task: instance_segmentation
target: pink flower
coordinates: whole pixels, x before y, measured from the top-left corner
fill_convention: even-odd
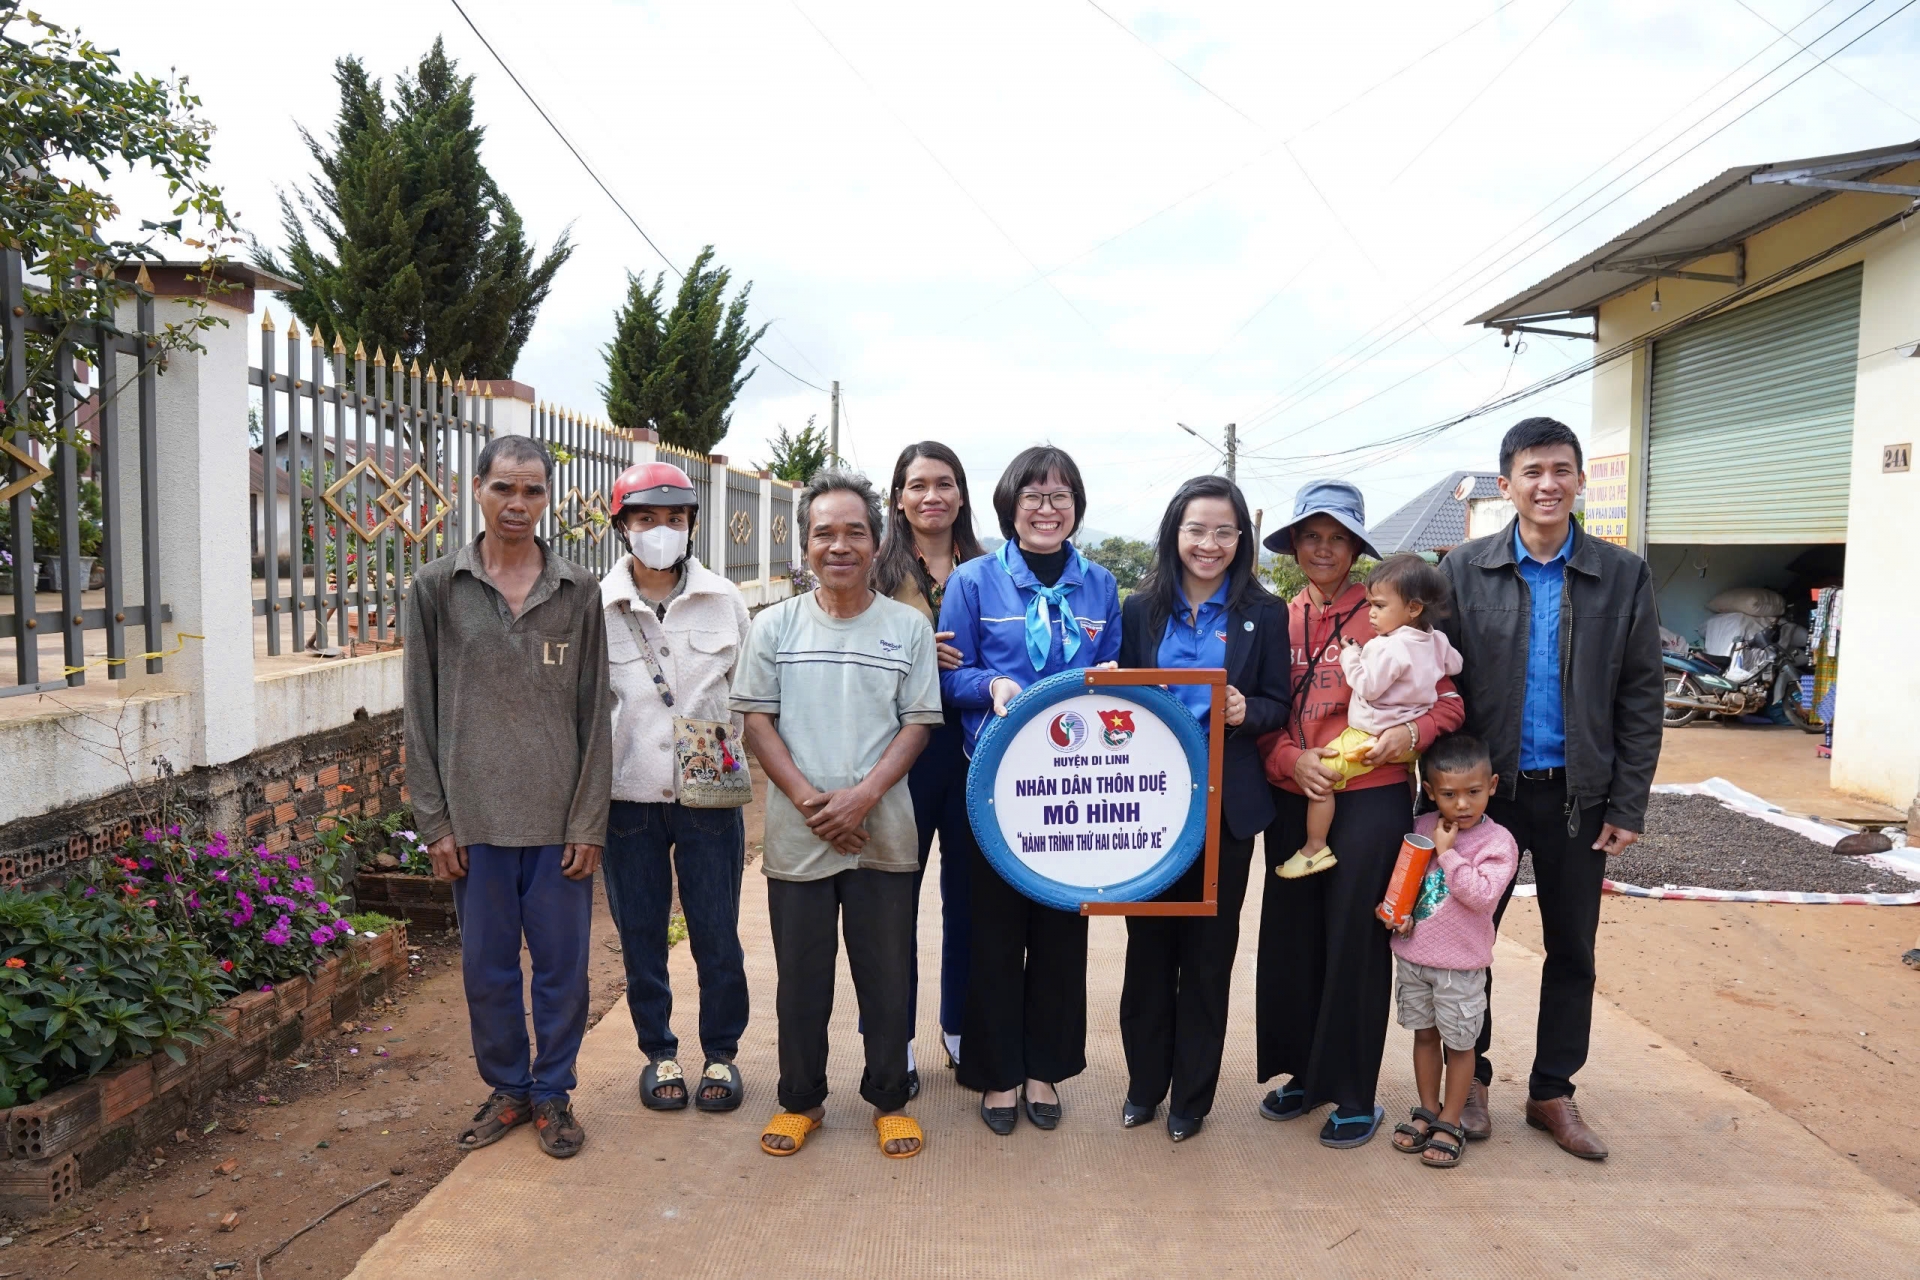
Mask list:
[[[244,925],[252,920],[254,913],[254,907],[252,899],[244,890],[236,891],[236,899],[240,905],[240,909],[229,914],[230,923],[236,927]]]

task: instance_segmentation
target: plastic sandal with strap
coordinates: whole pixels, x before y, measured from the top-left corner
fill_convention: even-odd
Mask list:
[[[875,1125],[882,1154],[891,1159],[911,1158],[924,1149],[925,1141],[923,1131],[916,1121],[910,1117],[897,1115],[875,1116]],[[887,1150],[887,1144],[899,1140],[913,1140],[916,1144],[911,1150],[896,1152]]]
[[[782,1112],[773,1116],[764,1128],[760,1138],[760,1144],[764,1152],[773,1156],[790,1156],[800,1150],[809,1135],[821,1126],[821,1121],[800,1113]],[[793,1143],[792,1147],[785,1149],[768,1146],[767,1139],[774,1136],[785,1137]]]
[[[1426,1107],[1411,1108],[1410,1121],[1396,1125],[1392,1145],[1403,1153],[1416,1154],[1425,1150],[1431,1137],[1432,1127],[1438,1120],[1438,1116]],[[1416,1139],[1412,1145],[1403,1144],[1397,1139],[1399,1134],[1406,1134]],[[1424,1129],[1415,1128],[1413,1120],[1424,1122],[1428,1127]]]
[[[1454,1167],[1461,1163],[1465,1147],[1466,1135],[1462,1127],[1436,1119],[1432,1123],[1428,1143],[1421,1162],[1428,1167],[1444,1169]]]
[[[728,1112],[738,1108],[743,1099],[744,1088],[739,1071],[730,1061],[712,1060],[706,1064],[695,1092],[694,1103],[697,1109],[706,1112]],[[724,1088],[725,1092],[719,1097],[707,1097],[707,1090],[714,1087]]]

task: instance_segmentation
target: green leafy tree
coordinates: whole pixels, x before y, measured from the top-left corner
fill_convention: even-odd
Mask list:
[[[760,464],[760,469],[770,471],[775,478],[802,485],[827,463],[829,443],[826,433],[815,425],[815,417],[810,415],[801,433],[792,436],[783,425],[771,442],[773,458]]]
[[[330,343],[336,338],[469,377],[492,378],[510,376],[558,271],[573,252],[565,231],[543,259],[527,240],[522,220],[480,159],[485,130],[474,123],[473,76],[462,77],[438,38],[412,74],[399,77],[391,105],[358,57],[342,57],[334,66],[341,100],[330,149],[301,131],[320,173],[310,192],[281,198],[286,258],[255,246],[256,263],[302,284],[301,292],[282,297],[297,317]]]
[[[1115,536],[1106,539],[1097,546],[1086,551],[1085,556],[1111,571],[1119,588],[1129,590],[1136,588],[1153,565],[1155,558],[1155,547],[1147,541]]]
[[[186,315],[163,324],[154,359],[171,350],[199,350],[198,334],[222,321],[206,312],[206,298],[220,289],[214,269],[235,235],[220,189],[209,181],[211,127],[185,77],[165,81],[121,70],[118,51],[100,49],[77,30],[58,26],[8,0],[0,0],[0,83],[4,84],[4,110],[0,110],[0,245],[20,252],[34,280],[23,305],[80,339],[82,327],[103,324],[112,332],[116,303],[129,289],[115,278],[116,266],[185,255],[202,260],[201,291]],[[3,409],[8,436],[23,429],[47,444],[73,436],[71,424],[53,422],[54,379],[70,375],[55,365],[53,336],[36,332],[26,342],[27,387],[13,391]],[[138,235],[111,236],[102,231],[123,212],[106,184],[116,169],[146,169],[163,177],[172,205],[164,218],[140,220]],[[87,389],[71,387],[79,400]]]
[[[664,442],[698,453],[709,453],[729,431],[733,401],[754,371],[739,371],[766,328],[749,330],[746,318],[750,281],[728,303],[724,296],[731,277],[727,268],[712,266],[713,246],[705,246],[682,282],[670,312],[661,311],[664,271],[648,289],[643,277],[630,275],[627,301],[615,314],[615,339],[604,349],[609,379],[601,388],[611,420],[621,428],[652,427]]]

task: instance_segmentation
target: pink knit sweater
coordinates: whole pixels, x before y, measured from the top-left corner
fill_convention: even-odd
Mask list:
[[[1492,916],[1502,894],[1517,871],[1518,851],[1515,840],[1505,828],[1483,816],[1474,826],[1458,833],[1454,846],[1438,856],[1436,867],[1430,868],[1415,910],[1415,925],[1409,936],[1392,938],[1392,951],[1410,962],[1451,970],[1479,970],[1489,966],[1495,934]],[[1431,837],[1438,824],[1438,814],[1430,812],[1415,820],[1416,832]]]

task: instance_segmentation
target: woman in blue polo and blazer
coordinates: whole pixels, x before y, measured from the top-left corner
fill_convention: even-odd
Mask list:
[[[938,631],[951,632],[962,665],[941,673],[943,698],[961,711],[965,752],[970,760],[982,726],[1034,682],[1059,672],[1113,663],[1119,654],[1121,623],[1116,582],[1108,570],[1085,559],[1070,541],[1087,511],[1084,484],[1073,458],[1058,448],[1037,445],[1016,456],[998,482],[992,501],[1006,542],[996,551],[954,568],[945,588]],[[1032,902],[1003,880],[979,850],[968,829],[964,849],[943,847],[943,857],[964,856],[971,866],[971,961],[957,1075],[959,1084],[982,1092],[981,1118],[998,1135],[1012,1132],[1022,1099],[1028,1120],[1043,1131],[1056,1128],[1062,1113],[1056,1084],[1085,1070],[1087,919]]]
[[[1129,1129],[1151,1122],[1162,1099],[1168,1100],[1167,1131],[1176,1143],[1197,1134],[1213,1104],[1225,1039],[1229,990],[1254,838],[1274,820],[1275,809],[1257,745],[1258,739],[1286,724],[1291,692],[1288,620],[1285,605],[1258,581],[1252,521],[1239,487],[1220,476],[1200,476],[1183,483],[1162,517],[1154,567],[1123,607],[1122,668],[1224,668],[1227,676],[1217,915],[1211,918],[1130,916],[1120,1024],[1130,1080],[1121,1123]],[[1175,685],[1169,687],[1206,729],[1210,721],[1211,686]],[[1204,865],[1199,859],[1160,899],[1198,900]]]

